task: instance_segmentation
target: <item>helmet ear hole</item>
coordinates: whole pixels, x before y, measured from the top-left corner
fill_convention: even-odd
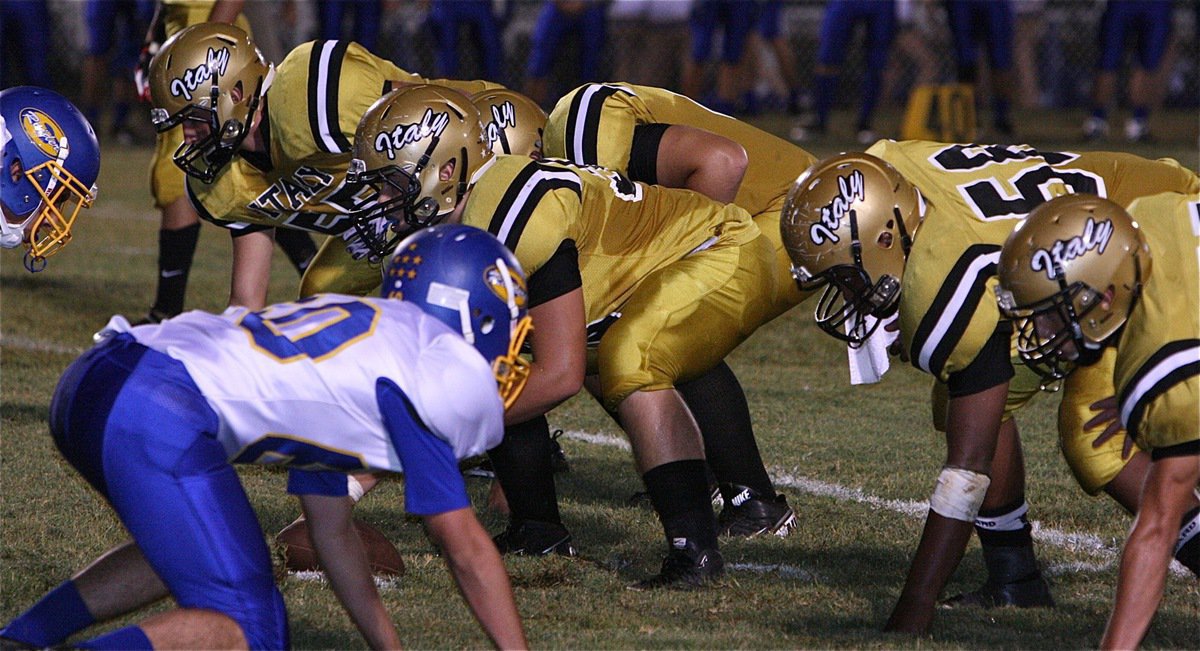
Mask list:
[[[491,333],[495,327],[496,323],[495,319],[491,316],[487,316],[480,322],[480,330],[481,334],[486,335]]]
[[[229,95],[234,103],[240,103],[244,96],[244,90],[242,81],[240,79],[231,90]]]
[[[881,232],[877,240],[877,244],[880,248],[887,249],[891,249],[895,241],[891,232]]]

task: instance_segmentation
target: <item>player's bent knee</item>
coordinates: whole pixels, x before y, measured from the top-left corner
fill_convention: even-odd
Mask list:
[[[944,467],[939,475],[935,489],[930,499],[931,510],[947,518],[973,523],[983,502],[991,478],[986,475],[962,468]]]

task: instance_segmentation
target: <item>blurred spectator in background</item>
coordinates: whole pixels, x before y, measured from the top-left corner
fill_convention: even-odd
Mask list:
[[[611,30],[611,51],[615,53],[612,79],[624,82],[680,90],[680,76],[688,41],[688,21],[692,4],[690,0],[612,0],[608,17]]]
[[[892,55],[885,71],[882,95],[886,100],[896,98],[903,104],[910,87],[939,82],[940,72],[939,56],[935,54],[936,28],[933,12],[934,0],[896,0],[897,30]],[[906,71],[910,66],[913,70],[910,79]]]
[[[691,55],[684,67],[683,94],[717,111],[729,114],[734,113],[739,96],[745,89],[739,73],[748,38],[755,25],[756,11],[755,3],[741,0],[695,0],[692,6],[690,21],[691,43]],[[722,31],[721,59],[718,65],[715,94],[705,92],[706,67],[711,55],[715,33],[719,26]]]
[[[978,86],[980,76],[979,59],[980,41],[986,46],[987,58],[990,74],[990,90],[992,109],[993,139],[1004,139],[1013,135],[1013,129],[1010,114],[1011,99],[1013,91],[1013,40],[1014,18],[1013,3],[1008,0],[946,0],[947,16],[954,48],[959,82]],[[983,94],[976,90],[976,98],[981,98]]]
[[[428,20],[436,38],[436,74],[442,78],[463,78],[459,73],[459,39],[463,26],[471,30],[470,40],[477,55],[483,79],[503,84],[505,55],[503,50],[501,21],[494,13],[491,0],[432,0]],[[473,79],[479,75],[470,75]]]
[[[22,1],[0,0],[0,48],[4,56],[0,56],[0,87],[9,88],[24,84],[50,89],[54,88],[46,57],[50,47],[52,23],[46,0],[28,0]]]
[[[556,61],[564,56],[567,45],[573,43],[578,45],[580,65],[578,78],[569,82],[568,87],[574,87],[582,83],[600,80],[600,60],[604,51],[606,22],[605,5],[601,0],[544,0],[532,37],[531,50],[527,67],[524,94],[543,107],[551,103],[549,79]],[[638,56],[637,52],[620,54]]]
[[[751,44],[747,52],[746,79],[761,82],[764,65],[758,60],[764,53],[772,57],[779,80],[782,84],[782,103],[769,97],[763,102],[756,93],[756,88],[750,88],[743,102],[744,113],[755,114],[762,108],[761,104],[782,104],[792,116],[800,113],[800,83],[792,46],[781,27],[782,0],[760,0],[756,24],[751,34]]]
[[[1122,62],[1126,46],[1132,37],[1136,37],[1137,48],[1129,83],[1129,102],[1132,107],[1132,115],[1125,124],[1125,137],[1131,141],[1144,141],[1150,138],[1148,121],[1150,109],[1161,98],[1161,85],[1158,72],[1169,41],[1172,27],[1172,0],[1109,0],[1100,23],[1098,69],[1093,86],[1091,115],[1086,119],[1083,127],[1085,139],[1094,140],[1106,137],[1109,131],[1107,116],[1115,91],[1117,72]]]
[[[879,98],[882,77],[896,29],[896,4],[894,0],[839,0],[828,3],[822,22],[818,45],[817,63],[813,83],[814,115],[802,121],[791,133],[793,139],[801,142],[810,141],[823,136],[826,132],[829,113],[838,91],[838,77],[850,46],[856,25],[864,25],[865,35],[863,46],[866,50],[860,109],[856,123],[857,139],[860,144],[872,144],[877,138],[872,126],[873,114]]]
[[[153,0],[87,0],[83,7],[87,32],[87,39],[82,71],[83,100],[80,106],[89,122],[98,130],[102,129],[101,115],[105,106],[111,107],[112,112],[107,134],[121,144],[132,144],[133,136],[127,122],[130,107],[135,98],[130,74],[137,63],[142,37],[146,31],[154,12]]]
[[[1014,64],[1017,87],[1015,99],[1021,107],[1030,108],[1039,106],[1041,93],[1039,80],[1038,53],[1045,31],[1046,20],[1045,9],[1046,0],[1021,0],[1014,5],[1016,26],[1014,40]]]
[[[371,51],[376,50],[382,13],[382,0],[318,0],[320,31],[320,38],[327,40],[352,39]],[[354,14],[348,31],[343,26],[348,13]]]

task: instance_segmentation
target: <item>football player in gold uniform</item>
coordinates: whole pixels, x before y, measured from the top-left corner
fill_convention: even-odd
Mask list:
[[[184,194],[185,177],[183,171],[172,162],[172,154],[182,143],[182,129],[175,128],[159,133],[150,169],[150,186],[155,206],[161,213],[157,285],[153,305],[142,322],[155,323],[183,311],[188,277],[200,230],[199,217]],[[235,24],[249,32],[249,25],[240,12],[245,0],[163,0],[157,4],[155,15],[148,31],[136,74],[139,91],[145,100],[149,101],[148,71],[151,58],[165,40],[188,26],[208,21]],[[317,248],[308,233],[289,231],[279,234],[276,241],[299,272],[303,272]]]
[[[526,156],[536,159],[544,157],[544,131],[548,115],[536,102],[522,94],[508,89],[493,89],[476,93],[471,96],[471,101],[480,112],[488,147],[495,154]]]
[[[349,213],[373,200],[370,194],[344,182],[354,131],[359,118],[374,101],[394,87],[426,81],[348,41],[315,41],[298,46],[275,68],[263,60],[246,33],[236,27],[209,23],[189,27],[167,42],[152,62],[150,80],[155,122],[160,131],[182,124],[185,142],[172,156],[188,176],[186,192],[202,218],[230,229],[233,236],[233,273],[230,303],[258,309],[265,303],[273,233],[276,228],[297,229],[330,236],[307,269],[302,284],[302,295],[326,291],[361,294],[379,285],[378,257],[363,239],[391,239],[385,224],[353,226]],[[476,92],[495,86],[487,82],[442,82],[464,92]],[[354,258],[373,258],[375,267],[355,262]]]
[[[768,317],[772,294],[753,289],[774,282],[772,247],[743,208],[719,204],[696,193],[636,183],[613,171],[521,156],[478,157],[469,117],[449,98],[430,100],[419,88],[396,91],[362,116],[352,166],[364,182],[380,189],[381,202],[372,210],[384,214],[398,212],[410,225],[421,226],[444,219],[487,228],[511,248],[529,275],[534,365],[527,386],[505,417],[514,424],[537,417],[578,392],[587,374],[596,374],[604,407],[615,413],[631,438],[636,461],[667,534],[670,550],[660,574],[636,585],[641,588],[700,586],[719,574],[722,568],[698,428],[674,386],[711,368]],[[506,481],[501,464],[496,464],[497,476]],[[503,533],[496,542],[504,549],[507,541]]]
[[[1200,193],[1168,193],[1137,199],[1127,212],[1111,201],[1088,195],[1062,197],[1041,205],[1007,238],[999,259],[1000,308],[1018,324],[1018,349],[1022,358],[1052,381],[1099,358],[1101,349],[1116,345],[1115,382],[1120,422],[1128,433],[1124,445],[1126,453],[1135,441],[1152,455],[1135,521],[1123,551],[1115,606],[1100,644],[1103,649],[1129,649],[1139,646],[1162,597],[1166,571],[1173,549],[1200,546],[1195,490],[1200,478]],[[1186,526],[1182,536],[1177,534],[1180,521]]]
[[[777,264],[771,319],[799,303],[804,297],[790,277],[790,262],[779,235],[779,217],[787,192],[797,175],[817,160],[805,150],[747,123],[709,109],[684,96],[659,88],[620,83],[592,83],[581,86],[557,101],[545,128],[546,155],[584,165],[598,165],[624,174],[634,181],[694,190],[721,202],[732,202],[746,209],[774,246]],[[720,483],[726,507],[722,513],[722,530],[750,534],[762,532],[760,525],[744,529],[752,520],[777,523],[786,501],[776,493],[761,460],[743,390],[731,369],[723,362],[703,376],[678,386],[704,433],[707,459]]]
[[[1043,152],[1024,145],[1002,146],[882,141],[863,153],[825,160],[796,182],[783,217],[784,234],[801,287],[827,287],[817,308],[818,326],[857,347],[871,335],[873,321],[860,318],[898,316],[902,354],[936,378],[934,396],[947,395],[944,408],[935,398],[935,423],[947,433],[947,458],[903,593],[885,628],[913,633],[927,632],[938,596],[960,559],[974,523],[982,544],[990,578],[981,590],[950,600],[947,605],[1053,605],[1036,563],[1026,512],[1023,459],[1013,411],[1037,393],[1039,380],[1021,364],[1015,372],[1010,359],[1011,325],[990,299],[1000,246],[1015,222],[1039,204],[1057,195],[1080,191],[1105,195],[1120,203],[1165,190],[1200,188],[1200,177],[1170,161],[1150,161],[1126,154]],[[1112,393],[1111,384],[1100,370],[1068,381],[1060,414],[1060,440],[1069,464],[1085,491],[1105,491],[1133,513],[1147,457],[1121,460],[1119,444],[1093,450],[1086,428],[1096,423],[1088,407]]]

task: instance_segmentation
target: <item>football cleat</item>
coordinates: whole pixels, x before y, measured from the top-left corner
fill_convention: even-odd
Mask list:
[[[553,553],[564,556],[573,557],[578,553],[572,543],[572,537],[564,525],[557,523],[525,520],[511,522],[507,529],[493,538],[493,540],[501,554],[532,556],[543,556]]]
[[[664,560],[659,574],[627,586],[631,590],[642,591],[662,589],[679,590],[691,590],[701,588],[715,581],[722,575],[724,566],[723,558],[718,549],[700,549],[697,543],[685,538],[678,538],[673,541],[671,550]]]
[[[1031,608],[1041,607],[1052,608],[1055,604],[1045,579],[1040,572],[1024,580],[1002,584],[989,581],[975,591],[961,594],[943,601],[939,604],[941,608],[949,609],[960,608],[977,608],[988,609],[1000,607]]]
[[[718,535],[749,538],[764,534],[772,534],[779,537],[787,537],[796,527],[796,514],[788,505],[785,496],[781,494],[769,499],[747,487],[734,485],[729,492],[738,491],[718,516]]]

